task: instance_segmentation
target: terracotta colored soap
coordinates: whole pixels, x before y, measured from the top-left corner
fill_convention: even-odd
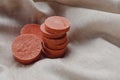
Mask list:
[[[70,23],[66,18],[58,16],[51,16],[53,17],[48,17],[45,21],[45,28],[48,32],[53,33],[59,34],[60,33],[67,33],[65,32],[69,31],[70,27]]]
[[[44,56],[50,58],[59,58],[64,56],[65,55],[65,51],[59,54],[51,53],[47,52],[45,49],[45,48],[42,49],[43,55]]]
[[[43,53],[42,55],[49,58],[60,58],[64,56],[65,54],[66,53],[58,55],[53,55],[52,53],[52,55],[48,53],[43,50],[42,49]]]
[[[44,45],[43,44],[43,48],[45,52],[50,54],[53,55],[62,55],[64,52],[65,54],[66,48],[58,50],[53,50],[48,48]]]
[[[20,34],[33,34],[37,36],[40,40],[42,40],[41,37],[40,25],[36,24],[27,24],[25,25],[24,25],[20,32]]]
[[[17,61],[23,64],[29,64],[34,62],[39,59],[40,59],[41,51],[42,50],[41,41],[40,42],[39,38],[32,34],[23,34],[19,36],[15,38],[15,39],[12,44],[12,49],[13,55]]]
[[[65,35],[67,35],[65,33],[63,34],[64,33],[60,34],[54,34],[47,32],[45,28],[45,24],[43,23],[40,28],[41,32],[44,37],[56,39],[56,38],[60,38],[64,36]]]
[[[42,37],[43,40],[45,44],[52,45],[59,45],[64,43],[68,40],[67,39],[66,35],[62,37],[57,39],[51,39],[44,37]]]
[[[67,47],[69,41],[68,40],[63,43],[64,44],[54,45],[49,43],[47,44],[43,43],[44,45],[50,49],[56,50],[65,49],[63,48]]]

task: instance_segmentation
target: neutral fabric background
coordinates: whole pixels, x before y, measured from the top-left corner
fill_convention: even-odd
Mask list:
[[[120,33],[120,16],[119,14],[120,10],[119,5],[120,7],[120,0],[81,0],[82,4],[78,7],[72,7],[53,2],[45,3],[38,0],[35,2],[31,0],[0,0],[0,80],[120,80]],[[19,32],[23,25],[29,23],[39,23],[43,22],[45,18],[52,15],[56,15],[63,16],[67,18],[71,21],[71,29],[68,34],[69,38],[70,38],[70,42],[68,46],[68,51],[64,58],[52,59],[45,58],[36,62],[36,63],[29,65],[23,65],[15,61],[12,56],[11,47],[12,42],[15,37],[19,35]],[[66,4],[66,1],[65,3],[62,4]]]

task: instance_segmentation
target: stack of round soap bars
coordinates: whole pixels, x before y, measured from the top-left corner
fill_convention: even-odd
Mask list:
[[[43,44],[42,42],[43,48],[44,49],[42,49],[45,56],[52,58],[62,57],[65,53],[68,42],[67,33],[65,32],[69,31],[70,27],[69,25],[69,21],[63,17],[53,16],[55,17],[50,17],[46,19],[44,23],[42,24],[40,28],[42,34]]]
[[[62,57],[65,53],[68,42],[67,33],[65,32],[69,31],[70,26],[68,25],[70,25],[68,20],[63,17],[57,16],[53,16],[48,18],[47,18],[44,23],[40,26],[39,24],[30,24],[24,25],[20,32],[20,36],[16,37],[13,42],[12,46],[12,50],[14,58],[19,62],[23,64],[29,64],[34,62],[40,59],[43,52],[44,56],[51,58],[55,58]]]

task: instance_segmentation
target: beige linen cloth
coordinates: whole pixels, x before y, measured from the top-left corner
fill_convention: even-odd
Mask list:
[[[66,2],[62,4],[58,3],[54,2],[44,3],[46,2],[41,2],[37,0],[34,1],[30,0],[0,0],[0,80],[120,80],[120,25],[120,16],[119,14],[120,10],[119,5],[120,7],[120,0],[78,0],[79,6],[75,7],[64,5],[62,5],[67,3]],[[39,24],[47,17],[54,15],[63,16],[67,18],[71,21],[71,29],[68,34],[70,41],[67,53],[64,58],[51,59],[45,58],[36,62],[36,63],[29,65],[23,65],[15,61],[12,55],[11,49],[11,45],[14,38],[19,35],[19,32],[23,25],[29,23],[39,23]],[[70,0],[65,0],[68,1],[70,6],[73,0],[69,1]],[[40,14],[41,12],[45,14]]]

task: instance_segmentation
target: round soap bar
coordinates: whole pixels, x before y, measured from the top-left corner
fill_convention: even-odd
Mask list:
[[[14,58],[19,62],[23,64],[29,64],[34,62],[39,59],[40,59],[41,51],[42,50],[41,41],[40,42],[39,38],[32,34],[24,34],[22,35],[21,35],[15,38],[15,39],[12,44],[12,50]]]
[[[55,55],[45,52],[42,48],[43,54],[42,55],[49,58],[60,58],[64,56],[66,54],[59,54],[61,55],[57,54],[59,55]]]
[[[48,32],[53,33],[58,33],[56,34],[65,33],[70,29],[70,23],[66,18],[58,16],[51,16],[53,17],[48,17],[45,21],[45,28]]]
[[[50,54],[53,55],[61,55],[65,53],[66,49],[66,47],[62,49],[58,50],[55,50],[47,48],[44,44],[43,47],[43,48],[45,52]]]
[[[37,36],[40,40],[42,40],[41,37],[40,25],[36,24],[27,24],[25,25],[24,25],[20,32],[20,34],[33,34]]]
[[[57,39],[50,39],[46,37],[42,37],[45,44],[54,45],[59,45],[65,43],[67,40],[67,36],[66,35],[62,37]]]
[[[54,34],[47,32],[45,28],[45,24],[43,23],[40,28],[42,35],[48,38],[54,39],[64,37],[62,36],[67,35],[65,33],[63,34],[64,33],[60,34]]]
[[[43,54],[43,56],[50,58],[59,58],[64,56],[65,54],[65,52],[60,54],[48,53],[50,52],[45,51],[44,47],[42,50]]]
[[[54,45],[49,43],[47,44],[43,43],[44,45],[50,49],[56,50],[65,49],[63,48],[67,47],[69,41],[67,40],[62,44],[58,45]]]

